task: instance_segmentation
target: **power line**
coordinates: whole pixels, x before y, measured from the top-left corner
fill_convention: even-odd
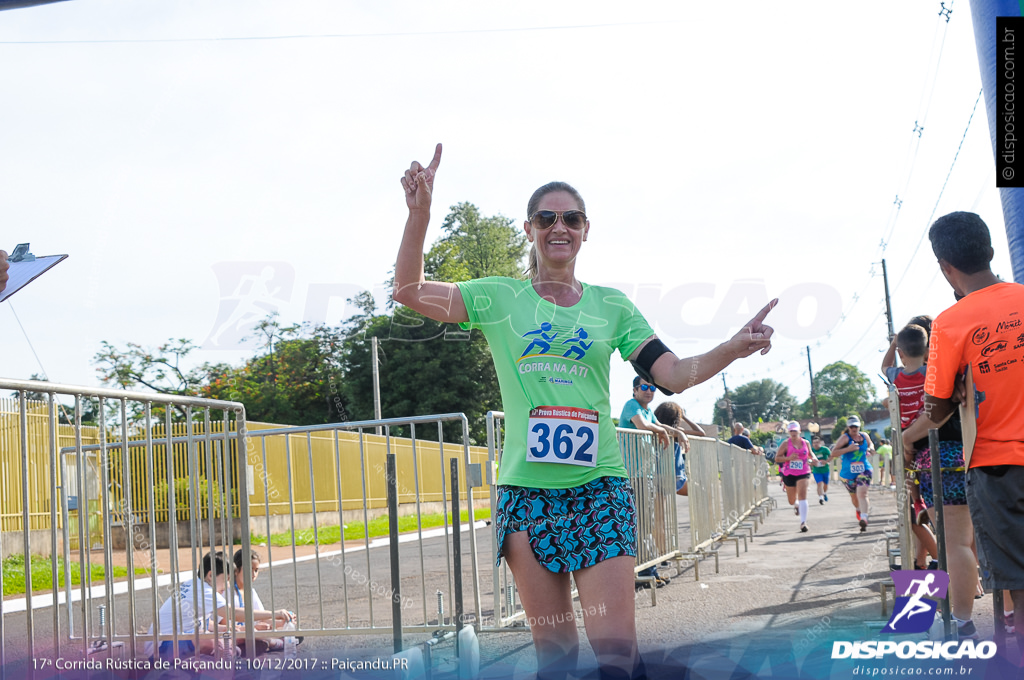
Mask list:
[[[862,335],[838,361],[842,361],[854,351],[873,329],[874,331],[873,325],[878,318],[884,313],[880,310],[867,325],[865,331]]]
[[[0,41],[0,44],[14,45],[69,44],[137,44],[213,42],[244,42],[316,39],[355,39],[455,35],[534,32],[539,31],[580,30],[603,28],[678,24],[685,20],[663,20],[639,22],[619,22],[596,24],[478,29],[373,33],[303,34],[256,36],[133,39],[61,40],[15,41]]]
[[[982,95],[983,89],[979,89],[979,92],[973,107],[968,121],[963,134],[944,182],[941,188],[930,216],[925,227],[913,252],[909,259],[906,267],[903,272],[899,281],[893,289],[893,294],[897,291],[905,278],[924,239],[938,209],[942,197],[957,161],[964,142]]]
[[[914,172],[920,148],[922,132],[927,121],[938,78],[953,3],[951,0],[949,8],[945,8],[945,2],[940,3],[941,8],[936,20],[936,27],[931,46],[927,63],[931,63],[939,33],[942,26],[941,41],[931,79],[931,89],[928,91],[928,79],[922,84],[921,99],[918,106],[919,116],[915,121],[914,128],[911,133],[912,154],[902,192],[896,195],[894,202],[895,211],[890,210],[891,224],[887,219],[888,230],[880,242],[880,252],[884,254],[895,230],[903,202],[907,195]],[[925,104],[926,91],[929,95]]]

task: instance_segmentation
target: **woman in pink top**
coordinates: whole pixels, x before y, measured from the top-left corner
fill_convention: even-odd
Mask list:
[[[796,506],[796,513],[800,518],[800,532],[807,532],[808,528],[806,522],[808,505],[806,499],[809,480],[811,474],[809,461],[811,456],[810,444],[802,438],[799,423],[792,421],[787,426],[789,438],[780,445],[775,460],[780,466],[780,470],[789,503]]]

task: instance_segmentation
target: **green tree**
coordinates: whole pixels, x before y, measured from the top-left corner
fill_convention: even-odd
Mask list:
[[[106,341],[101,341],[101,350],[95,354],[92,361],[103,383],[128,391],[148,391],[177,396],[197,396],[206,380],[211,365],[207,364],[186,369],[187,358],[197,347],[191,340],[183,338],[172,339],[154,349],[129,341],[122,349]],[[134,422],[143,419],[143,406],[137,402],[132,402],[129,416]],[[155,404],[152,408],[153,418],[158,422],[164,418],[164,407]],[[183,418],[186,412],[184,408],[176,407],[175,412],[177,418]]]
[[[324,424],[344,419],[342,405],[332,394],[340,380],[341,364],[337,356],[342,344],[342,330],[323,326],[281,325],[274,313],[255,325],[254,334],[263,343],[256,355],[238,367],[219,365],[208,368],[208,382],[200,389],[201,396],[243,402],[248,420],[296,425]]]
[[[524,270],[527,240],[523,231],[515,227],[512,219],[498,215],[490,217],[481,216],[478,208],[471,203],[463,202],[452,206],[442,225],[443,236],[432,246],[425,259],[425,269],[427,276],[434,279],[454,282],[489,276],[504,276],[518,278]]]
[[[842,418],[855,413],[859,414],[866,410],[876,399],[871,382],[867,375],[853,365],[840,361],[826,366],[814,376],[814,384],[817,397],[819,416],[824,417],[836,416]],[[801,416],[805,418],[813,417],[813,403],[809,399],[800,406]]]
[[[774,421],[787,418],[796,411],[797,402],[786,386],[774,380],[766,378],[761,380],[749,382],[729,392],[734,419],[748,424],[757,422],[759,419],[765,421]],[[715,407],[714,422],[728,424],[728,411],[723,397]]]
[[[751,440],[755,445],[765,448],[769,447],[774,443],[775,437],[774,432],[766,432],[752,429]]]

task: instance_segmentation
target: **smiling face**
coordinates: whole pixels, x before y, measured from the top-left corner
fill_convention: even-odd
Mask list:
[[[528,239],[536,246],[538,261],[541,267],[552,267],[559,268],[574,262],[582,243],[586,240],[589,229],[589,220],[581,230],[569,229],[560,217],[552,226],[546,229],[541,229],[534,223],[526,221],[524,226]],[[570,193],[563,191],[553,191],[544,195],[537,204],[536,210],[547,210],[559,212],[582,209],[576,200]]]

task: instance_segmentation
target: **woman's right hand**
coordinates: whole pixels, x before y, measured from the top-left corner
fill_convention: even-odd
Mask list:
[[[425,168],[417,161],[413,161],[409,168],[400,180],[405,191],[407,205],[410,211],[429,211],[431,203],[434,178],[439,165],[442,151],[442,144],[438,143],[431,161]]]

